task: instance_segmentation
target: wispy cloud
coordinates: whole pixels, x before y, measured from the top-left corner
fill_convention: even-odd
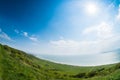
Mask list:
[[[54,54],[63,55],[77,55],[75,54],[79,55],[92,54],[93,54],[105,52],[113,50],[119,48],[119,46],[120,36],[115,36],[117,37],[108,38],[110,39],[101,40],[91,41],[93,40],[89,41],[91,40],[82,41],[68,40],[62,40],[50,41],[50,45],[51,45],[49,52]]]
[[[105,22],[103,22],[101,23],[100,24],[96,26],[88,27],[87,28],[83,30],[82,34],[86,36],[87,35],[92,37],[93,36],[91,35],[96,36],[96,38],[101,39],[109,38],[113,36],[114,35],[113,31],[114,33],[112,25],[109,24]]]
[[[23,32],[23,35],[29,39],[35,42],[39,41],[38,40],[38,38],[34,37],[36,36],[30,35],[26,32]]]
[[[71,55],[69,54],[73,55],[78,54],[76,55],[87,54],[100,53],[116,49],[120,47],[119,45],[120,37],[119,35],[115,33],[113,27],[114,29],[113,25],[115,24],[111,24],[104,22],[103,22],[99,24],[94,26],[85,28],[82,32],[82,34],[84,37],[84,38],[88,36],[90,37],[88,38],[90,39],[86,40],[85,39],[80,41],[70,40],[65,40],[64,38],[62,39],[57,40],[53,40],[49,42],[51,46],[51,48],[50,48],[51,50],[48,50],[52,53],[56,53],[66,55],[64,54],[68,55],[66,54]],[[94,38],[95,37],[94,41],[92,38]]]
[[[120,21],[120,5],[119,3],[118,13],[116,19]]]
[[[37,42],[39,40],[35,37],[29,37],[30,40]]]
[[[28,33],[27,32],[23,32],[23,35],[26,37],[28,37]]]
[[[13,31],[18,34],[19,34],[19,31],[16,29]]]
[[[6,33],[1,30],[3,29],[0,29],[0,38],[5,39],[11,41],[13,41],[10,36],[9,37],[7,33],[6,35]]]
[[[38,38],[36,37],[34,36],[36,35],[31,35],[27,33],[29,32],[18,31],[20,30],[16,29],[13,31],[18,34],[22,35],[32,41],[37,42],[38,42]]]

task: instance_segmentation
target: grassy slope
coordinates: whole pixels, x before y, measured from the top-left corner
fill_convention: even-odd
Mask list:
[[[115,64],[102,66],[90,67],[82,67],[74,66],[59,64],[51,62],[45,60],[39,59],[31,55],[27,54],[26,53],[12,48],[4,45],[0,45],[0,80],[120,80],[120,64]]]

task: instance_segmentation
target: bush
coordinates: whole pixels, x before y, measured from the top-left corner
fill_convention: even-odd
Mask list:
[[[4,47],[4,49],[11,52],[11,48],[6,45],[2,46]]]
[[[115,69],[120,69],[120,63],[118,63],[115,67]]]
[[[97,73],[96,71],[90,71],[92,72],[88,72],[86,76],[86,77],[91,78],[89,77],[93,77],[98,74]]]
[[[72,77],[80,78],[82,78],[86,77],[86,74],[85,73],[80,73],[78,74]]]
[[[100,72],[106,69],[104,68],[100,68],[96,71]]]

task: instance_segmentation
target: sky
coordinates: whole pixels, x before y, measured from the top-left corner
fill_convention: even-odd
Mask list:
[[[5,44],[18,49],[34,54],[38,54],[59,55],[79,55],[90,54],[101,53],[113,50],[118,49],[120,48],[120,17],[120,0],[0,0],[0,43]]]

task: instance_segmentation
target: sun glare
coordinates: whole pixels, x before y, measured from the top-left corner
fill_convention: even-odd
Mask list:
[[[86,12],[91,15],[95,15],[96,14],[98,10],[97,5],[93,3],[90,3],[86,5]]]

